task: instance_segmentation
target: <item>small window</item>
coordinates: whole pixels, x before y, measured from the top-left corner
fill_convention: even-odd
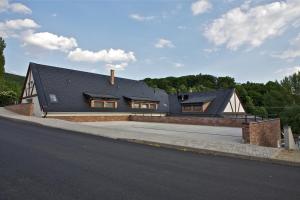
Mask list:
[[[115,102],[105,102],[104,107],[107,108],[115,108]]]
[[[91,103],[91,107],[96,108],[117,108],[117,102],[115,101],[109,101],[97,100],[93,100]]]
[[[198,112],[202,112],[202,106],[198,105],[194,105],[193,107],[193,111]]]
[[[58,102],[57,98],[55,94],[49,94],[51,104],[52,103],[57,103]]]
[[[104,102],[100,101],[95,101],[94,100],[93,107],[100,108],[104,108]]]
[[[145,103],[141,104],[141,108],[144,109],[148,109],[149,108],[149,104],[143,104]]]
[[[140,104],[138,103],[133,103],[132,106],[132,108],[140,108]]]
[[[184,105],[182,108],[183,111],[188,111],[186,112],[191,111],[192,111],[192,106],[188,105]]]
[[[156,104],[150,104],[149,108],[152,109],[156,109]]]

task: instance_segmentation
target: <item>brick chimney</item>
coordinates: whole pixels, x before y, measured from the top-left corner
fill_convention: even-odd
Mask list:
[[[110,72],[110,84],[113,85],[115,84],[115,70],[111,69]]]

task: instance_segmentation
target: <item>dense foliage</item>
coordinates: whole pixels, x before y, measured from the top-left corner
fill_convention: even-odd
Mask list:
[[[299,111],[300,101],[300,71],[290,76],[286,77],[281,81],[270,81],[265,84],[259,83],[253,83],[249,82],[241,84],[235,82],[234,78],[228,77],[217,77],[209,75],[205,75],[201,74],[193,76],[173,77],[154,79],[146,78],[144,82],[153,87],[157,87],[165,90],[169,93],[188,92],[198,92],[226,88],[236,88],[236,89],[245,108],[247,113],[259,116],[272,118],[279,117],[282,119],[282,123],[292,126],[294,132],[300,134],[300,124],[300,117],[296,115]]]
[[[5,67],[4,69],[5,61],[4,54],[4,50],[6,46],[5,42],[0,36],[0,106],[3,106],[15,103],[18,99],[18,96],[20,96],[21,90],[22,85],[24,81],[24,77],[5,73]]]

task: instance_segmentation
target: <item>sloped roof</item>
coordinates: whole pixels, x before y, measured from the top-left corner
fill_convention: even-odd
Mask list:
[[[159,102],[159,100],[155,99],[140,97],[130,96],[132,97],[128,96],[125,96],[123,97],[129,100],[138,101],[146,101],[155,102]]]
[[[85,92],[83,92],[83,95],[89,99],[120,99],[117,97],[112,95],[104,94],[100,94]]]
[[[110,80],[110,76],[62,68],[33,63],[29,63],[29,70],[32,70],[33,76],[35,82],[40,104],[42,108],[45,112],[133,112],[126,101],[122,96],[137,97],[159,101],[160,103],[156,112],[160,112],[165,113],[169,111],[168,94],[163,90],[150,88],[145,82],[116,77],[115,78],[115,84],[111,85],[109,81]],[[86,97],[82,94],[85,92],[92,96],[112,96],[118,98],[118,109],[98,108],[90,108],[86,100]],[[56,95],[58,102],[54,104],[50,102],[49,94],[53,94]],[[147,112],[146,109],[140,112]],[[134,112],[139,112],[138,110],[134,110]]]
[[[230,100],[231,97],[235,90],[233,89],[222,89],[220,90],[219,90],[204,92],[184,93],[169,95],[170,113],[170,114],[177,115],[185,115],[183,114],[192,115],[213,116],[221,116],[226,107],[226,106]],[[211,100],[211,102],[206,111],[202,113],[182,113],[181,108],[181,103],[187,103],[204,102],[208,102],[206,101]],[[187,95],[189,98],[183,101],[178,98],[179,95]]]
[[[187,104],[200,103],[204,103],[213,101],[216,97],[217,96],[195,96],[193,97],[181,102],[181,104]]]

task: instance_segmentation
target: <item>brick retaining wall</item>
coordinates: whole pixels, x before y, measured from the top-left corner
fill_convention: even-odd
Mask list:
[[[47,118],[54,118],[64,120],[76,122],[89,122],[106,121],[127,121],[129,120],[129,116],[47,116]]]
[[[183,124],[198,125],[217,126],[234,127],[238,127],[242,128],[244,120],[243,119],[239,119],[219,118],[197,117],[173,117],[169,116],[165,117],[155,116],[137,116],[133,115],[129,117],[129,120],[134,121],[148,122],[169,123]]]
[[[278,147],[278,142],[280,141],[281,137],[281,132],[280,119],[274,119],[270,120],[266,120],[261,122],[254,122],[244,123],[243,132],[243,138],[246,144],[247,143],[248,143],[261,146],[272,147]]]
[[[31,116],[33,115],[33,111],[34,107],[33,108],[33,103],[23,103],[25,104],[20,104],[5,106],[6,109],[19,114],[27,116]]]

